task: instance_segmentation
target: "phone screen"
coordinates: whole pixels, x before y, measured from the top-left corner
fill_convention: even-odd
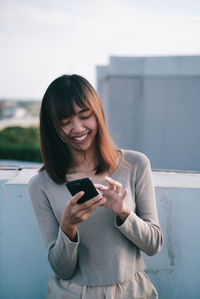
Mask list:
[[[72,196],[73,196],[78,193],[78,192],[83,191],[85,192],[83,196],[78,200],[79,205],[80,204],[98,195],[99,194],[91,180],[88,178],[83,178],[76,180],[67,182],[66,185]]]

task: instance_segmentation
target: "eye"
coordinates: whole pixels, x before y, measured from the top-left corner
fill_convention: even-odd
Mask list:
[[[80,114],[80,119],[84,119],[82,120],[86,119],[91,118],[89,117],[93,114],[92,113],[91,111],[87,111],[87,112]]]
[[[70,124],[70,120],[63,120],[65,121],[61,121],[62,128],[63,127],[68,126]]]
[[[87,119],[92,115],[90,114],[89,115],[85,115],[79,117],[82,119]]]

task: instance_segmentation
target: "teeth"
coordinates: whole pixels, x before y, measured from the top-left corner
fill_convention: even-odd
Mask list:
[[[86,138],[88,134],[85,135],[80,137],[74,137],[74,139],[78,141],[82,141]]]

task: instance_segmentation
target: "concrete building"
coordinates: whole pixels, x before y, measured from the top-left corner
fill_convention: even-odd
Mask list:
[[[173,169],[200,171],[200,56],[180,56],[176,57],[110,57],[110,63],[106,66],[97,66],[97,90],[104,104],[108,126],[116,144],[120,147],[138,150],[146,154],[150,159],[153,168],[162,169]]]

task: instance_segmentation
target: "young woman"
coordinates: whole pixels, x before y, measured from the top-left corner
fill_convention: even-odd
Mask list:
[[[160,251],[162,244],[162,236],[157,213],[155,196],[149,160],[144,154],[134,151],[117,149],[108,133],[105,122],[103,106],[95,90],[86,79],[77,75],[63,75],[52,82],[48,88],[43,98],[40,115],[40,130],[41,150],[43,165],[38,174],[29,181],[28,189],[33,207],[48,253],[48,260],[56,275],[49,281],[47,299],[76,298],[92,299],[115,298],[157,298],[157,292],[144,271],[145,267],[142,256],[142,251],[149,255],[153,255]],[[72,197],[66,187],[65,182],[86,177],[90,177],[99,192],[97,196],[81,204],[76,203],[83,195],[82,191]]]

